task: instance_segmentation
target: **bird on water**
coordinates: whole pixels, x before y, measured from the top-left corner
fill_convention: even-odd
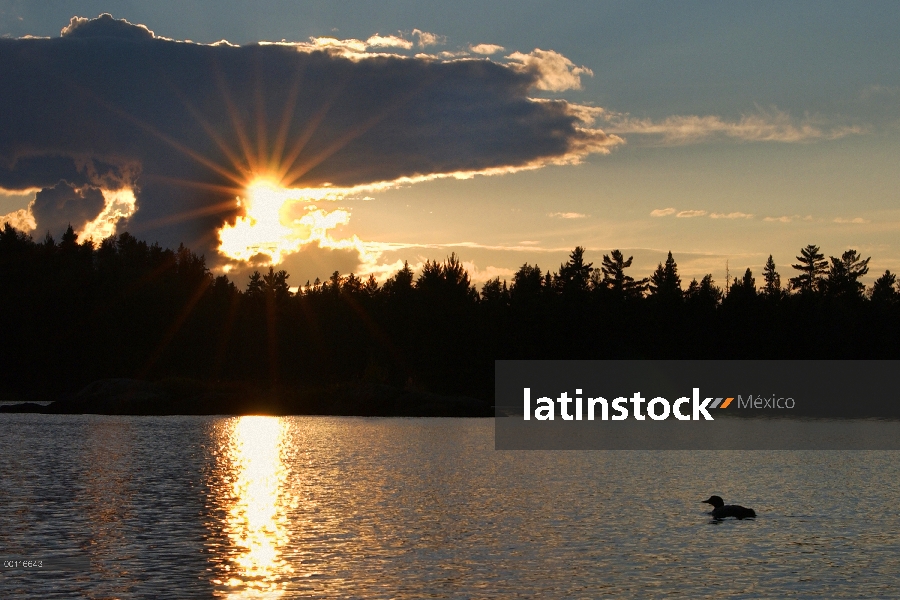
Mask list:
[[[713,495],[709,499],[702,501],[713,506],[713,510],[709,513],[713,518],[718,520],[730,517],[734,517],[737,519],[756,518],[755,510],[738,505],[725,505],[723,499],[717,495]]]

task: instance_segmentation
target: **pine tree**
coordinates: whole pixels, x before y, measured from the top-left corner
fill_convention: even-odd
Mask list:
[[[379,285],[374,275],[375,274],[370,274],[367,280],[363,289],[365,294],[370,297],[374,297],[378,294],[379,290]]]
[[[364,284],[361,279],[352,273],[347,277],[345,278],[341,285],[341,289],[342,293],[353,294],[361,294],[364,288]]]
[[[536,265],[532,266],[526,263],[514,273],[511,289],[521,292],[527,292],[538,293],[542,287],[543,281],[543,274],[540,268]]]
[[[871,293],[871,300],[876,303],[883,304],[895,304],[900,296],[895,286],[897,281],[896,275],[887,270],[884,274],[875,281]]]
[[[336,296],[340,293],[341,287],[345,280],[338,270],[335,270],[330,277],[328,281],[323,284],[323,291],[327,291]]]
[[[426,261],[421,274],[416,281],[416,289],[430,296],[440,296],[459,299],[464,298],[477,299],[477,290],[471,284],[470,278],[459,258],[454,252],[442,264],[435,261]]]
[[[801,273],[790,280],[791,287],[804,293],[818,291],[822,289],[824,282],[823,276],[827,271],[828,264],[818,246],[812,245],[807,245],[796,258],[800,262],[791,266]]]
[[[64,233],[59,244],[59,249],[62,251],[66,251],[70,252],[75,251],[78,247],[77,239],[78,237],[70,223]]]
[[[497,277],[484,283],[482,288],[481,295],[482,301],[496,306],[502,306],[508,304],[509,298],[509,291],[505,280],[501,282],[500,278]]]
[[[408,266],[408,261],[404,261],[404,266],[392,277],[385,282],[383,288],[387,295],[393,297],[405,295],[411,292],[413,285],[414,275],[412,269]]]
[[[258,270],[251,274],[246,290],[247,295],[252,296],[262,295],[264,288],[264,284],[262,276]]]
[[[739,300],[740,301],[747,301],[757,297],[757,290],[755,284],[755,279],[750,268],[747,268],[742,279],[734,278],[732,284],[729,289],[728,298],[731,301]]]
[[[564,294],[587,292],[591,278],[591,272],[594,270],[591,263],[584,263],[584,247],[577,246],[570,254],[569,259],[566,263],[561,265],[554,282],[556,288]]]
[[[633,257],[629,257],[626,261],[620,250],[616,249],[608,255],[604,255],[601,268],[602,276],[601,285],[623,297],[632,298],[642,296],[647,284],[647,278],[636,281],[630,276],[625,274],[625,269],[632,265]]]
[[[690,299],[696,297],[699,293],[699,289],[700,285],[698,281],[694,277],[691,281],[687,287],[684,292],[684,299]]]
[[[262,274],[257,270],[250,276],[246,291],[247,295],[252,296],[256,296],[269,295],[280,300],[290,296],[290,291],[287,281],[289,275],[284,269],[277,272],[270,266],[267,274]]]
[[[689,285],[684,295],[687,301],[694,306],[702,306],[714,310],[722,300],[723,294],[722,290],[715,285],[711,274],[706,274],[699,283],[694,279]]]
[[[763,270],[763,274],[765,282],[764,288],[764,294],[771,299],[779,299],[782,294],[780,276],[776,270],[776,266],[773,259],[772,255],[770,255]]]
[[[466,270],[462,264],[459,258],[455,253],[451,253],[442,266],[442,274],[445,281],[450,289],[454,289],[467,295],[471,295],[471,280]]]
[[[859,279],[868,273],[868,264],[871,258],[862,259],[856,250],[851,249],[844,252],[840,258],[830,257],[831,263],[826,282],[826,288],[830,296],[846,298],[861,298],[865,288]]]
[[[650,276],[649,283],[650,296],[658,298],[662,300],[680,300],[683,294],[681,286],[681,281],[677,271],[677,265],[674,260],[670,250],[664,266],[661,262],[655,272]]]
[[[707,274],[701,280],[698,292],[698,297],[702,301],[715,306],[721,302],[723,295],[722,290],[715,285],[711,274]]]

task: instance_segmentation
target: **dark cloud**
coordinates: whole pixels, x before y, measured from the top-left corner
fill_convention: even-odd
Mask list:
[[[81,229],[84,225],[97,217],[105,205],[105,201],[99,188],[86,186],[79,189],[65,181],[59,181],[57,185],[38,191],[31,208],[33,215],[38,226],[37,234],[49,233],[58,239],[70,224],[76,230]]]
[[[155,38],[147,28],[104,16],[92,20],[75,18],[56,39],[0,39],[0,188],[53,187],[61,178],[73,186],[134,187],[139,207],[128,226],[135,234],[167,244],[189,243],[211,256],[217,228],[237,215],[234,199],[253,170],[276,170],[286,185],[309,187],[325,185],[348,186],[427,175],[523,166],[599,150],[616,142],[597,130],[585,128],[565,101],[532,101],[528,96],[539,74],[483,60],[450,61],[389,56],[346,57],[335,51],[302,51],[290,45],[209,46]],[[48,213],[40,214],[38,229],[53,221]]]

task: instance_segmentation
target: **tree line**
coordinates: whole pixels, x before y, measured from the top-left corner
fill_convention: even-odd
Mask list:
[[[629,272],[633,259],[616,250],[603,255],[598,269],[586,259],[583,247],[576,247],[556,272],[524,263],[508,282],[495,277],[477,289],[455,253],[441,261],[429,260],[417,274],[407,264],[384,282],[334,272],[327,280],[307,282],[293,293],[288,272],[272,269],[254,273],[243,290],[223,275],[213,276],[202,258],[183,246],[168,250],[125,233],[100,241],[79,243],[71,227],[57,243],[49,234],[39,243],[7,224],[0,232],[0,303],[3,313],[2,391],[24,394],[68,394],[97,379],[122,377],[155,380],[182,378],[206,382],[239,381],[258,386],[310,386],[359,381],[488,399],[493,396],[493,361],[499,359],[653,359],[731,358],[768,359],[897,358],[900,354],[900,294],[895,275],[887,270],[868,290],[860,280],[868,273],[869,260],[853,249],[827,259],[816,245],[802,247],[785,285],[771,255],[762,269],[759,283],[750,268],[721,288],[710,275],[683,284],[672,252],[647,278],[634,278]]]

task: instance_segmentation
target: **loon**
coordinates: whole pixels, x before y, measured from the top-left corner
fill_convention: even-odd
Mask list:
[[[729,517],[734,517],[737,519],[756,518],[755,510],[738,505],[725,505],[723,500],[720,496],[713,495],[708,499],[701,502],[711,504],[714,508],[710,513],[714,519],[720,520]]]

